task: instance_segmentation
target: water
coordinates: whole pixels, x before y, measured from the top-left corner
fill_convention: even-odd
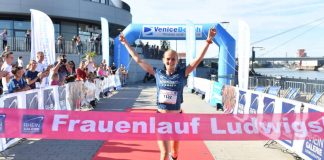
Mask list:
[[[324,80],[324,71],[301,71],[285,68],[255,68],[255,71],[263,75],[280,76],[288,77],[292,78],[292,77],[296,78],[300,78],[299,77],[303,79],[303,78],[316,79],[316,78],[320,80]]]

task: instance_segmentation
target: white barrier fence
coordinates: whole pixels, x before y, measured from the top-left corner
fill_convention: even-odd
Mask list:
[[[280,114],[293,113],[324,112],[324,108],[310,104],[282,98],[250,90],[241,90],[236,87],[230,86],[224,86],[217,82],[199,78],[194,78],[194,88],[199,91],[205,94],[205,100],[214,106],[218,103],[222,103],[227,113],[238,114],[245,114],[282,113]],[[39,109],[50,110],[75,110],[82,103],[86,103],[89,101],[99,97],[100,92],[104,92],[114,87],[119,88],[120,86],[119,76],[111,76],[102,80],[96,80],[95,83],[83,82],[76,82],[70,83],[64,86],[54,86],[23,92],[5,95],[0,100],[0,107],[5,108]],[[277,142],[305,159],[311,159],[324,160],[324,141],[321,139],[309,139],[305,140],[277,140]],[[9,146],[19,140],[18,138],[0,138],[0,149],[4,150]],[[5,118],[0,117],[0,121]]]
[[[216,82],[211,81],[204,79],[198,78],[194,78],[194,89],[199,92],[206,94],[205,99],[209,103],[214,106],[218,103],[222,103],[226,112],[226,113],[239,114],[261,114],[265,113],[269,114],[273,113],[277,114],[300,113],[320,112],[324,112],[324,107],[314,105],[293,100],[281,98],[276,96],[271,95],[255,91],[247,90],[242,90],[236,87],[230,86],[224,86]],[[291,151],[294,152],[304,159],[315,160],[324,160],[324,139],[317,139],[295,140],[275,140],[280,144]]]
[[[32,109],[47,110],[74,110],[79,109],[82,105],[87,104],[91,101],[95,99],[99,99],[100,93],[106,92],[115,88],[120,89],[121,85],[119,78],[119,76],[112,75],[102,80],[96,79],[94,83],[78,81],[65,84],[64,86],[50,86],[43,88],[3,95],[0,99],[0,108]],[[4,150],[10,146],[18,142],[21,138],[0,138],[0,151]],[[0,124],[4,118],[0,116]]]

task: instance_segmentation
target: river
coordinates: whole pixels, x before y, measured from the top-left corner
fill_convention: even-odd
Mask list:
[[[285,68],[255,68],[255,71],[263,75],[280,76],[288,77],[293,78],[291,77],[298,78],[300,78],[298,77],[305,79],[303,78],[315,79],[324,80],[324,71],[301,71]]]

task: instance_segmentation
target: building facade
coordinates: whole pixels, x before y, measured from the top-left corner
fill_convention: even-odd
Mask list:
[[[132,17],[129,5],[120,0],[0,0],[0,34],[5,28],[8,32],[8,44],[12,51],[23,52],[28,52],[30,48],[28,46],[27,30],[31,28],[30,21],[30,9],[34,9],[39,10],[47,14],[52,20],[54,25],[56,41],[61,34],[64,37],[62,46],[65,48],[56,52],[71,54],[75,53],[75,49],[73,45],[73,38],[79,35],[84,46],[84,52],[91,50],[101,54],[100,41],[99,37],[101,32],[101,26],[100,17],[105,17],[109,22],[109,28],[110,36],[114,37],[129,24],[131,23]]]

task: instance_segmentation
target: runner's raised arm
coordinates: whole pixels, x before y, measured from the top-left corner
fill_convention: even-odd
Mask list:
[[[134,50],[128,43],[123,34],[124,33],[121,33],[119,39],[124,46],[125,46],[129,53],[132,57],[136,63],[137,63],[147,72],[153,75],[154,75],[154,71],[152,66],[140,58],[140,57],[136,51],[134,51]]]
[[[216,35],[216,29],[214,28],[210,28],[208,32],[208,36],[206,40],[206,44],[198,56],[191,62],[190,63],[187,67],[185,73],[186,77],[187,76],[196,68],[197,68],[197,67],[203,59],[208,49],[210,44],[211,44],[213,39]]]

